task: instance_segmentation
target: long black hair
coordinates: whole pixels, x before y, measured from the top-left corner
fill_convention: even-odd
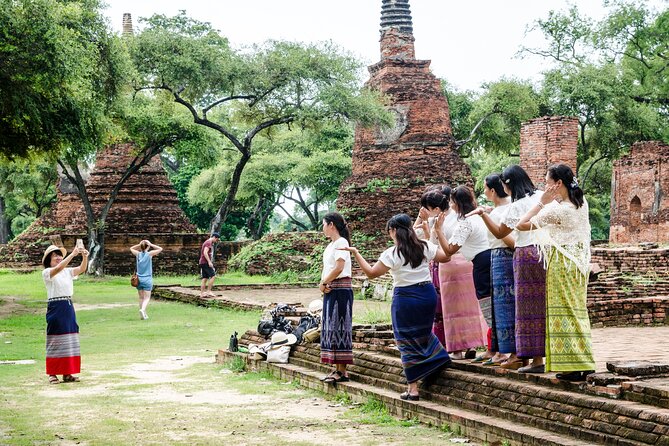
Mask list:
[[[502,181],[504,182],[511,191],[511,195],[512,201],[516,201],[527,196],[535,194],[536,188],[529,176],[524,169],[517,165],[511,165],[504,170],[501,176]]]
[[[449,203],[451,192],[451,188],[447,186],[438,186],[440,187],[435,187],[427,191],[422,195],[421,200],[421,206],[425,208],[438,208],[442,211],[445,211],[449,209]]]
[[[498,197],[505,198],[509,195],[505,192],[500,174],[494,173],[487,176],[484,181],[486,186],[490,189],[494,190]]]
[[[451,200],[457,205],[458,209],[458,214],[462,219],[467,214],[477,208],[477,203],[473,191],[469,187],[465,186],[458,186],[452,191],[451,196]]]
[[[548,167],[548,176],[554,181],[561,180],[568,192],[569,198],[576,208],[580,208],[584,203],[584,194],[574,176],[572,169],[568,166],[564,164],[556,164]]]
[[[410,217],[406,214],[397,214],[388,220],[386,227],[386,231],[392,229],[396,229],[396,250],[405,261],[403,265],[410,264],[412,268],[416,268],[420,266],[425,259],[425,249],[427,246],[427,242],[419,239],[412,227],[412,222]]]
[[[337,230],[340,236],[346,239],[350,243],[350,232],[347,224],[344,218],[341,214],[335,212],[331,212],[326,214],[322,219],[328,224],[332,223]]]

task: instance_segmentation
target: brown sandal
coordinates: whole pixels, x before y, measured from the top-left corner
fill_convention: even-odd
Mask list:
[[[61,383],[60,382],[60,381],[56,375],[49,375],[49,383],[53,385]]]
[[[80,380],[79,378],[72,375],[64,375],[63,378],[63,382],[80,382]]]

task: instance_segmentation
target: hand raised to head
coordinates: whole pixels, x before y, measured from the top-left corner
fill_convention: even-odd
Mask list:
[[[428,212],[426,208],[421,206],[421,207],[419,210],[419,216],[423,221],[427,221],[429,217],[429,216]]]

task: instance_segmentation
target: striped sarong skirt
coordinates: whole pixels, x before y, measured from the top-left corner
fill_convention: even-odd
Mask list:
[[[394,336],[399,351],[407,382],[412,383],[424,378],[451,361],[448,354],[432,331],[437,298],[435,289],[431,281],[419,284],[394,288],[393,299],[391,307],[391,313]]]
[[[493,311],[493,320],[492,334],[493,346],[492,350],[502,353],[516,353],[515,324],[515,302],[514,281],[513,260],[514,250],[509,248],[497,248],[492,250],[491,259],[491,271]]]
[[[46,315],[47,328],[46,343],[46,371],[47,375],[66,375],[79,373],[81,361],[80,355],[79,328],[77,324],[74,308],[70,299],[59,298],[56,300],[49,300]]]
[[[331,364],[353,364],[352,343],[352,308],[354,297],[351,285],[351,278],[335,279],[330,285],[331,291],[323,295],[323,310],[321,340],[321,362]]]
[[[546,320],[546,273],[537,246],[526,246],[515,249],[513,260],[514,280],[516,303],[515,329],[516,341],[516,350],[517,356],[527,358],[532,357],[545,356]]]

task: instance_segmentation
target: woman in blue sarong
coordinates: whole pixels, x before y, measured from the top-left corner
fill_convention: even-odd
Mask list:
[[[395,341],[399,349],[404,370],[408,385],[407,391],[399,395],[401,399],[419,401],[418,381],[433,377],[444,367],[451,362],[448,354],[432,331],[437,299],[435,287],[432,283],[429,267],[429,261],[446,262],[450,259],[438,246],[428,241],[419,240],[412,226],[412,221],[407,214],[398,214],[391,218],[386,225],[386,229],[395,245],[385,250],[374,265],[370,266],[355,247],[340,248],[354,254],[356,260],[367,277],[371,279],[390,272],[394,283],[393,301],[391,307],[392,322]]]

